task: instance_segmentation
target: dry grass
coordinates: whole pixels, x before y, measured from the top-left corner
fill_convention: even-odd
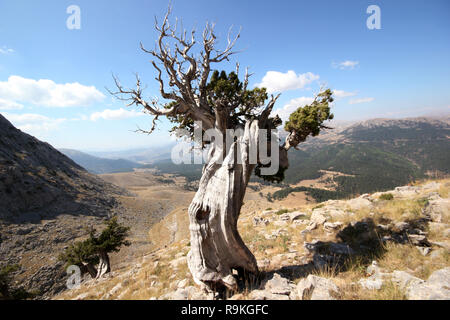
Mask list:
[[[341,290],[340,295],[336,298],[348,300],[405,300],[405,292],[390,281],[386,281],[380,290],[368,290],[361,287],[357,282],[366,276],[366,269],[372,258],[377,260],[384,273],[402,269],[421,279],[427,279],[432,272],[450,265],[448,252],[441,248],[439,255],[424,256],[412,245],[391,243],[382,246],[382,254],[372,257],[358,257],[348,260],[343,268],[339,269],[335,266],[314,270],[312,274],[332,279]],[[123,288],[109,299],[148,299],[152,297],[160,297],[166,293],[175,291],[177,282],[183,279],[188,279],[188,286],[194,284],[186,263],[181,263],[175,268],[171,267],[171,262],[186,254],[189,249],[188,241],[175,235],[173,243],[168,243],[166,248],[162,245],[152,258],[143,260],[141,267],[135,269],[135,272],[125,278],[120,276],[129,272],[131,268],[120,270],[117,277],[93,283],[78,290],[73,290],[62,295],[66,299],[74,298],[81,293],[88,293],[87,298],[99,299],[121,282]],[[322,226],[302,236],[301,232],[307,225],[291,223],[274,223],[280,220],[279,215],[297,209],[310,215],[314,207],[324,207],[323,203],[284,208],[277,203],[270,204],[277,212],[271,214],[272,221],[267,225],[253,225],[254,211],[244,211],[238,222],[239,234],[258,260],[265,259],[269,260],[271,264],[260,267],[261,271],[271,271],[281,268],[284,264],[297,265],[307,253],[303,245],[304,241],[310,242],[314,239],[325,241],[337,241],[334,234],[326,234]],[[426,203],[419,194],[416,198],[410,199],[375,200],[372,208],[352,210],[353,214],[333,219],[343,222],[344,226],[352,222],[370,218],[376,223],[386,224],[390,222],[414,220],[423,216],[422,210]],[[168,226],[175,222],[179,232],[186,227],[186,222],[177,216],[183,214],[180,209],[172,220],[168,217],[159,225],[166,224],[161,228],[161,234],[169,230]],[[443,228],[429,231],[428,239],[438,241],[449,240],[442,237]],[[438,191],[441,197],[448,197],[450,185],[447,178],[442,184]],[[249,299],[250,288],[233,297],[233,299]],[[288,261],[276,260],[277,254],[281,257],[294,255]],[[278,235],[274,238],[266,238],[273,233]],[[186,240],[189,235],[183,234]],[[302,278],[298,278],[293,281],[297,282]],[[344,208],[348,213],[350,208]],[[267,204],[263,204],[268,211]]]
[[[380,205],[375,208],[375,216],[374,214],[375,221],[382,219],[387,219],[395,221],[400,221],[413,220],[418,218],[422,216],[422,211],[424,204],[419,201],[407,199],[408,200],[398,199],[393,200],[385,201]]]

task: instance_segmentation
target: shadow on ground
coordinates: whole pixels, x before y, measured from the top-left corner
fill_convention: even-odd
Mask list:
[[[375,224],[372,218],[367,218],[360,221],[350,223],[337,233],[336,237],[336,241],[314,241],[309,243],[305,242],[304,246],[309,252],[309,262],[305,264],[284,266],[280,268],[262,272],[257,276],[242,276],[238,277],[239,290],[238,293],[260,289],[263,289],[266,282],[272,278],[275,272],[292,281],[306,277],[310,274],[324,271],[331,275],[336,275],[342,272],[346,272],[356,264],[361,268],[365,268],[371,264],[373,260],[379,260],[386,254],[386,243],[390,242],[402,244],[411,244],[419,246],[427,247],[431,246],[423,235],[427,227],[428,218],[421,218],[394,224],[387,219],[380,221],[384,224]],[[231,297],[231,292],[226,294]]]

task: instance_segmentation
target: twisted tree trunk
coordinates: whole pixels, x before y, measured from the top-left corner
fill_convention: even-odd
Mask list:
[[[82,262],[81,270],[83,274],[87,272],[88,273],[89,273],[92,278],[96,278],[98,272],[96,268],[90,263],[88,263]]]
[[[258,121],[247,122],[244,131],[244,135],[236,140],[227,151],[213,143],[210,152],[210,158],[203,171],[198,190],[189,208],[191,247],[188,257],[188,265],[196,283],[214,291],[222,286],[232,290],[237,289],[237,282],[233,274],[233,269],[242,274],[258,274],[257,260],[244,243],[237,230],[237,224],[248,181],[256,164],[249,164],[249,145],[258,141]],[[224,154],[224,160],[221,165],[218,160]],[[239,156],[241,163],[237,162]]]
[[[96,279],[97,279],[110,272],[110,261],[107,252],[102,251],[100,252],[99,253],[99,263],[97,267],[97,272]]]

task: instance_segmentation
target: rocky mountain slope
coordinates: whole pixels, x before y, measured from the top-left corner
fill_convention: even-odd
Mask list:
[[[63,275],[54,253],[57,249],[62,250],[68,241],[85,233],[84,228],[90,225],[98,225],[102,220],[115,212],[119,208],[115,196],[129,194],[125,190],[111,184],[88,172],[48,144],[18,130],[0,114],[0,256],[1,265],[19,264],[21,268],[15,274],[15,279],[28,288],[42,295],[54,294],[65,284],[59,281]]]
[[[450,299],[450,179],[400,187],[385,193],[365,194],[357,198],[346,200],[331,200],[319,204],[273,210],[269,208],[262,211],[244,210],[238,222],[241,235],[257,259],[261,274],[257,282],[249,284],[240,283],[241,291],[221,298],[238,299],[320,300],[325,299]],[[186,255],[189,250],[188,226],[185,211],[179,210],[166,217],[149,232],[151,237],[164,230],[173,232],[166,243],[160,243],[159,248],[121,269],[115,270],[107,278],[85,281],[80,288],[67,291],[54,299],[214,299],[214,293],[204,293],[194,284],[186,264]]]

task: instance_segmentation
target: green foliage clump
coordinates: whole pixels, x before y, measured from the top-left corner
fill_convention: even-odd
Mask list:
[[[320,202],[326,201],[332,199],[338,199],[344,197],[340,192],[314,188],[301,186],[299,187],[287,187],[277,191],[270,195],[271,200],[280,200],[286,198],[290,193],[295,192],[306,192],[307,194],[315,199],[315,201]]]
[[[74,265],[81,266],[85,264],[93,264],[91,265],[97,264],[99,260],[93,243],[90,238],[83,241],[79,241],[72,244],[59,256],[59,260],[66,263],[66,267],[70,265]]]
[[[220,112],[224,112],[229,115],[227,126],[229,128],[234,128],[239,124],[243,124],[247,119],[251,119],[257,115],[267,99],[268,95],[265,88],[256,88],[249,90],[244,83],[240,81],[238,75],[234,72],[227,73],[226,71],[220,71],[216,70],[212,73],[206,88],[207,94],[206,94],[210,114],[214,116],[216,111]],[[188,130],[190,139],[194,139],[194,122],[189,113],[176,113],[178,114],[168,116],[169,121],[175,124],[170,131],[175,132],[181,129]],[[165,108],[170,108],[178,103],[174,101],[165,105]]]
[[[379,199],[382,200],[393,200],[394,196],[390,193],[384,193],[380,195]]]
[[[128,234],[130,228],[120,225],[117,221],[117,217],[114,217],[106,222],[106,228],[101,232],[99,236],[95,236],[95,229],[91,229],[89,239],[91,241],[94,248],[94,252],[118,252],[123,245],[128,246],[131,244],[126,238]]]
[[[321,129],[329,129],[323,123],[328,120],[332,120],[335,116],[330,111],[330,105],[334,100],[332,96],[332,92],[329,88],[317,95],[316,99],[309,105],[302,107],[300,107],[289,116],[289,120],[285,124],[284,129],[289,132],[295,132],[296,137],[299,142],[304,142],[309,135],[316,136],[319,134]]]
[[[277,215],[281,215],[288,212],[288,209],[281,209],[276,212],[274,213]]]
[[[71,265],[76,265],[82,267],[85,265],[96,265],[99,261],[99,254],[104,253],[115,252],[119,251],[122,245],[129,246],[130,242],[126,240],[129,231],[129,227],[122,226],[117,221],[117,217],[114,217],[106,222],[106,228],[98,235],[96,235],[96,230],[92,228],[89,232],[89,238],[83,241],[79,241],[72,244],[59,256],[59,260],[65,262],[66,266]]]

